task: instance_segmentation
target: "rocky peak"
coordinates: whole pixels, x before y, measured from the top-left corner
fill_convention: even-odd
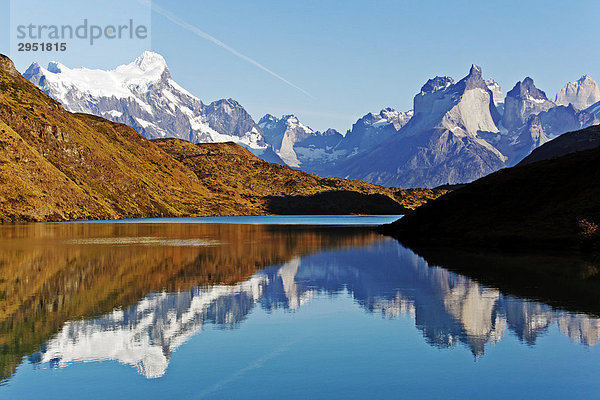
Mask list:
[[[56,73],[61,73],[62,71],[65,67],[64,65],[56,61],[52,61],[48,63],[47,69],[49,72]]]
[[[470,69],[469,76],[474,76],[476,75],[479,76],[481,79],[482,73],[481,67],[477,66],[476,64],[472,64],[471,68]]]
[[[137,66],[143,71],[148,71],[154,69],[166,69],[168,68],[165,60],[163,56],[157,53],[149,51],[144,51],[140,56],[135,59],[133,63]]]
[[[230,114],[236,110],[243,107],[236,101],[230,98],[228,99],[220,99],[213,102],[208,106],[215,110],[225,113]]]
[[[374,112],[369,112],[357,121],[357,123],[360,123],[368,125],[375,123],[381,120],[381,115],[373,113]]]
[[[325,136],[334,136],[341,135],[337,130],[330,128],[329,128],[323,132],[322,135]]]
[[[19,73],[16,69],[11,59],[6,56],[2,54],[0,54],[0,68],[12,76],[16,76],[20,74]]]
[[[513,89],[508,92],[505,100],[504,113],[502,121],[504,127],[510,130],[516,129],[524,125],[529,116],[537,114],[555,107],[555,104],[547,98],[545,93],[536,87],[532,78],[527,77],[521,82],[517,82]]]
[[[576,109],[581,110],[585,109],[597,102],[600,101],[600,89],[594,79],[588,75],[583,75],[579,80],[572,82],[568,82],[557,94],[555,99],[558,105],[567,105],[572,104]]]
[[[426,93],[433,93],[437,91],[445,89],[454,84],[455,82],[452,77],[446,76],[436,76],[435,78],[429,79],[421,89],[421,93],[425,94]]]
[[[492,100],[493,96],[482,77],[482,69],[476,65],[472,65],[467,75],[456,83],[450,78],[441,78],[437,77],[428,81],[414,99],[414,115],[402,129],[403,133],[411,136],[416,135],[442,127],[459,135],[466,134],[477,135],[478,132],[498,132],[496,124],[500,117]]]
[[[294,115],[292,114],[288,114],[290,115],[283,115],[281,119],[281,120],[286,122],[286,124],[290,125],[294,125],[299,123],[299,122],[298,118]]]
[[[491,78],[484,81],[488,89],[492,92],[494,103],[497,106],[504,103],[504,96],[502,90],[500,86],[494,79]]]
[[[33,62],[27,69],[23,75],[25,78],[31,81],[38,86],[39,86],[39,79],[42,78],[42,69],[40,65],[36,62]]]
[[[467,76],[459,81],[456,85],[458,91],[462,91],[474,89],[478,88],[488,91],[487,85],[482,77],[482,71],[480,67],[474,64],[473,63]]]
[[[262,128],[264,129],[265,127],[269,128],[274,127],[275,124],[279,121],[278,118],[270,114],[266,114],[259,120],[258,125]]]
[[[259,134],[261,130],[244,108],[235,100],[230,98],[215,101],[206,106],[206,119],[210,126],[218,132],[223,134],[239,136],[241,137],[250,133]],[[262,145],[262,137],[258,142]]]
[[[507,93],[507,97],[511,97],[521,99],[526,99],[530,98],[538,100],[548,100],[545,93],[541,90],[536,87],[532,78],[527,76],[522,82],[517,82],[513,89]]]
[[[277,155],[288,165],[294,167],[299,167],[302,162],[295,150],[295,146],[299,143],[311,137],[321,137],[319,133],[302,124],[296,116],[292,114],[284,115],[279,119],[271,115],[267,114],[259,122],[259,126],[263,131],[263,135],[265,142],[273,147]]]

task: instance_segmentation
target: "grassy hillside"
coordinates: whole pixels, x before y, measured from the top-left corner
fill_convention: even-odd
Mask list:
[[[427,204],[394,223],[381,228],[385,232],[409,244],[424,245],[475,246],[526,249],[532,247],[548,247],[558,249],[585,247],[597,249],[600,242],[600,148],[567,154],[562,157],[504,169],[476,181]]]
[[[273,213],[318,213],[322,211],[369,213],[403,212],[439,195],[440,191],[392,191],[362,182],[349,182],[339,179],[329,181],[262,161],[235,144],[194,146],[186,142],[154,142],[147,140],[130,127],[90,115],[69,113],[19,74],[7,57],[0,55],[0,222],[130,218],[164,216],[242,215]],[[334,199],[340,206],[321,208],[322,201],[315,201],[311,196],[325,191],[335,191]],[[287,196],[291,196],[292,207],[287,205]]]
[[[2,124],[0,140],[2,184],[0,188],[1,201],[0,221],[35,220],[61,220],[85,218],[108,218],[171,215],[205,214],[226,210],[212,210],[213,196],[206,187],[202,186],[187,168],[167,155],[159,148],[128,127],[88,115],[69,113],[17,73],[9,60],[3,56],[0,71],[0,120]]]
[[[257,214],[269,213],[278,214],[302,214],[321,213],[334,214],[357,213],[401,213],[415,208],[447,191],[441,190],[419,189],[390,189],[364,182],[335,178],[323,178],[284,166],[263,161],[242,147],[232,143],[206,144],[195,144],[177,139],[159,139],[152,141],[166,152],[192,170],[203,185],[213,192],[219,193]]]

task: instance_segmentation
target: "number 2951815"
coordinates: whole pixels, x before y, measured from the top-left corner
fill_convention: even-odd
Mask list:
[[[67,44],[63,42],[32,42],[34,43],[28,42],[18,42],[18,51],[32,52],[43,51],[49,52],[54,51],[58,51],[62,52],[67,50]]]

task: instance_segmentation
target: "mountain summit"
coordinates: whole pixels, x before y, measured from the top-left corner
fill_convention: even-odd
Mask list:
[[[143,71],[147,71],[155,69],[159,69],[163,70],[168,69],[167,64],[163,56],[157,53],[149,51],[144,51],[140,56],[135,59],[133,63],[139,67]]]
[[[495,106],[492,93],[483,79],[481,68],[474,64],[470,69],[469,74],[458,82],[449,77],[436,77],[428,81],[414,99],[414,116],[394,135],[370,152],[361,156],[354,157],[339,165],[338,176],[351,176],[389,186],[405,186],[412,187],[425,184],[431,186],[470,181],[499,168],[504,164],[506,157],[484,138],[500,133],[495,122],[500,116]]]
[[[517,128],[524,124],[529,116],[550,109],[556,105],[547,98],[545,93],[536,87],[532,78],[527,77],[522,81],[517,83],[512,90],[508,92],[505,100],[503,122],[503,126],[509,130]]]
[[[556,104],[567,106],[571,103],[577,110],[582,110],[587,108],[600,100],[600,89],[594,79],[588,75],[584,75],[578,80],[573,82],[569,82],[560,90],[556,96]]]
[[[41,88],[44,92],[60,102],[69,111],[93,114],[131,126],[147,138],[164,138],[171,137],[184,139],[193,142],[219,142],[232,141],[245,146],[258,154],[265,152],[268,146],[264,143],[260,129],[251,117],[240,104],[232,100],[219,100],[207,105],[184,89],[173,80],[165,59],[159,54],[149,51],[145,51],[131,63],[119,66],[112,70],[105,70],[81,68],[71,69],[54,61],[45,69],[34,62],[23,75]]]
[[[280,118],[267,114],[260,120],[258,125],[263,131],[265,141],[274,148],[278,156],[288,165],[294,167],[303,167],[304,170],[310,169],[310,164],[328,162],[334,155],[329,151],[338,144],[343,136],[336,131],[331,129],[323,133],[313,130],[309,127],[301,123],[295,115],[285,115]]]

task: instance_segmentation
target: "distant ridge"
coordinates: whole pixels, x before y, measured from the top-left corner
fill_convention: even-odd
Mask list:
[[[169,139],[173,143],[182,143],[179,147],[150,141],[128,126],[93,115],[69,112],[18,73],[9,59],[0,54],[0,222],[51,221],[154,217],[287,214],[291,212],[316,213],[402,213],[440,195],[444,191],[390,189],[363,182],[321,178],[283,166],[262,161],[245,148],[233,143],[195,145],[185,140]],[[311,202],[311,196],[327,196],[328,202]],[[201,166],[191,161],[202,160]],[[226,102],[223,107],[230,107],[232,103]],[[273,209],[272,202],[277,202],[277,207]]]
[[[504,95],[501,86],[492,78],[484,79],[482,68],[472,65],[467,76],[457,81],[448,76],[437,76],[428,80],[414,97],[413,109],[403,112],[388,107],[374,113],[370,112],[359,118],[344,135],[332,129],[321,132],[312,129],[293,114],[276,117],[268,113],[256,123],[241,104],[230,98],[205,104],[175,82],[164,58],[157,53],[146,51],[132,62],[108,71],[83,68],[70,68],[58,62],[52,62],[45,69],[34,62],[23,75],[71,111],[90,113],[131,126],[147,138],[178,138],[197,143],[235,142],[247,148],[262,159],[320,175],[363,180],[389,187],[436,187],[440,185],[470,182],[497,170],[515,165],[535,149],[562,134],[600,123],[600,87],[589,74],[568,83],[551,100],[528,75]]]

